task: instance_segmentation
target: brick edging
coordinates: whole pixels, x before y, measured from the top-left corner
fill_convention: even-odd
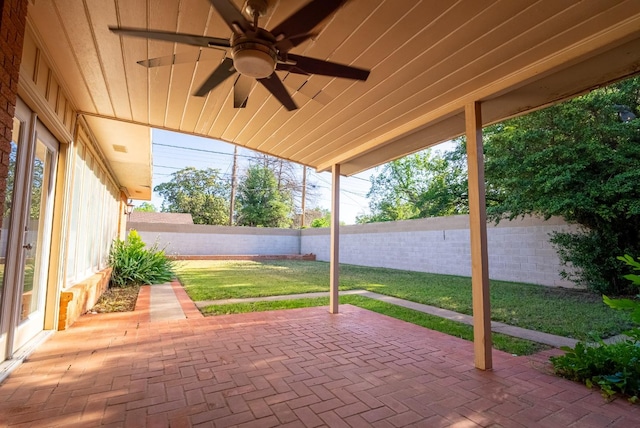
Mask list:
[[[150,298],[151,290],[149,285],[145,285],[140,287],[139,293],[137,298],[135,307],[134,311],[138,316],[139,322],[150,322]]]
[[[177,280],[173,280],[171,283],[172,288],[187,319],[191,319],[196,318],[203,318],[202,314],[197,307],[190,297],[189,297],[181,283]]]

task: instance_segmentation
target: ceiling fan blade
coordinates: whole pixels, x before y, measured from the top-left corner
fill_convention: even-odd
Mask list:
[[[219,50],[223,52],[227,52],[223,49],[217,48],[213,48],[206,50],[198,50],[187,52],[183,52],[171,55],[153,58],[137,61],[138,64],[147,68],[151,68],[163,66],[168,66],[178,64],[189,64],[209,62],[214,62],[219,63],[220,59],[219,54],[215,54],[214,51]]]
[[[110,31],[119,35],[165,41],[204,47],[230,47],[230,43],[228,39],[180,33],[176,33],[125,27],[109,27]]]
[[[195,52],[188,52],[165,56],[153,58],[137,61],[137,63],[145,67],[150,68],[165,66],[176,64],[195,63],[200,59],[200,50]]]
[[[321,22],[329,16],[341,6],[347,0],[313,0],[295,12],[271,30],[271,33],[279,40],[296,38],[307,34]]]
[[[284,70],[299,74],[316,74],[365,81],[368,77],[371,71],[336,63],[292,54],[288,54],[288,60],[295,62],[295,64],[277,64],[277,70]]]
[[[234,108],[245,108],[248,98],[253,82],[251,78],[243,75],[239,75],[234,85]]]
[[[237,72],[233,66],[233,61],[229,58],[225,58],[222,62],[212,73],[207,79],[194,94],[196,96],[202,97],[207,95],[208,93],[225,80]]]
[[[297,46],[309,39],[318,35],[314,33],[308,33],[303,35],[286,38],[276,42],[275,45],[280,52],[289,52],[292,48]]]
[[[301,69],[297,68],[295,64],[280,63],[276,63],[276,70],[281,71],[286,71],[292,73],[306,75],[310,75],[310,73],[308,73]]]
[[[285,108],[289,111],[295,110],[298,108],[297,106],[274,71],[268,78],[257,79],[272,95],[278,99]]]
[[[287,74],[282,80],[285,86],[286,86],[293,91],[298,92],[319,103],[325,105],[332,101],[332,97],[325,92],[323,92],[320,86],[314,85],[315,84],[301,77],[299,79],[292,74]]]
[[[237,34],[238,27],[244,34],[252,28],[252,24],[248,21],[237,7],[229,0],[209,0],[213,7],[220,15],[232,31]]]

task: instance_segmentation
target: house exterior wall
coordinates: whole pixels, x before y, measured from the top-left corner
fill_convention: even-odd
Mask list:
[[[55,71],[35,32],[26,22],[28,0],[0,0],[0,203],[4,203],[15,111],[18,97],[37,115],[39,120],[60,142],[52,225],[52,237],[46,296],[44,330],[55,329],[62,325],[66,328],[94,304],[108,284],[110,272],[106,264],[109,246],[116,235],[121,210],[119,186],[100,153],[93,135],[86,125],[77,120],[76,110]],[[0,224],[0,261],[4,263],[8,227]],[[76,177],[79,156],[78,147],[81,147],[86,166],[82,176]],[[68,221],[79,213],[86,228],[80,229]],[[82,182],[82,198],[74,197],[78,182]],[[76,235],[75,244],[76,254],[70,253],[70,239]],[[2,306],[3,313],[11,309],[8,304]],[[79,254],[84,258],[78,265]],[[88,267],[82,271],[77,266]]]
[[[4,206],[9,163],[10,145],[17,97],[19,76],[25,28],[28,0],[1,0],[0,5],[0,205]]]
[[[167,254],[180,256],[201,255],[287,255],[300,253],[300,231],[291,229],[278,229],[200,225],[145,223],[139,223],[129,222],[126,228],[137,230],[144,242],[150,244],[157,243],[160,248],[166,248]]]
[[[83,281],[95,273],[107,268],[109,251],[112,242],[118,235],[118,223],[120,215],[123,211],[120,207],[121,195],[117,186],[109,176],[106,168],[92,142],[90,129],[80,120],[69,167],[70,187],[67,233],[65,252],[65,288]],[[87,204],[87,200],[93,201]]]
[[[53,133],[61,143],[70,143],[74,138],[74,132],[76,128],[76,109],[73,105],[66,89],[59,80],[54,67],[50,62],[46,53],[42,48],[42,42],[31,27],[27,26],[25,33],[20,68],[20,83],[18,89],[18,94],[38,116],[49,131]]]
[[[50,269],[49,288],[56,291],[47,306],[56,316],[46,322],[52,328],[66,329],[81,315],[92,307],[108,285],[111,270],[107,266],[108,251],[111,243],[117,236],[122,210],[120,206],[123,198],[99,150],[92,132],[85,122],[76,118],[76,110],[50,64],[36,34],[28,27],[25,32],[20,78],[19,94],[60,142],[60,158],[57,181],[62,184],[58,186],[54,216],[59,219],[54,225],[54,231],[60,239],[54,241],[51,249],[52,259],[57,264]]]
[[[393,222],[340,227],[340,259],[341,263],[466,276],[471,276],[470,244],[468,216],[455,216]],[[533,283],[542,285],[571,287],[573,283],[562,279],[559,274],[561,267],[557,254],[548,240],[551,232],[575,229],[565,224],[561,219],[555,218],[545,221],[535,218],[526,218],[520,220],[504,221],[497,225],[488,224],[489,272],[491,279]],[[315,253],[317,260],[329,261],[329,229],[307,229],[301,231],[301,253]]]

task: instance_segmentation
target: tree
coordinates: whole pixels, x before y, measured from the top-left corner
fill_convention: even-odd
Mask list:
[[[367,195],[370,200],[371,215],[357,217],[357,223],[388,221],[460,214],[468,212],[466,167],[463,156],[434,154],[429,149],[385,164],[379,174],[371,177],[371,187]]]
[[[331,212],[326,209],[315,209],[322,215],[313,219],[309,225],[313,228],[325,228],[331,226]],[[340,221],[338,225],[345,225],[344,221]]]
[[[320,208],[319,207],[314,209],[307,212],[306,215],[310,227],[315,228],[330,227],[331,213],[328,209]]]
[[[148,202],[143,202],[143,203],[138,206],[139,207],[134,208],[134,211],[141,212],[157,212],[157,208],[152,204]]]
[[[331,226],[331,220],[330,213],[327,213],[329,214],[315,219],[311,222],[310,226],[313,228],[326,228]]]
[[[160,184],[153,189],[164,197],[162,208],[162,212],[190,213],[195,224],[201,224],[220,225],[228,223],[229,210],[228,205],[228,195],[229,191],[227,183],[221,178],[219,170],[210,168],[199,170],[193,167],[187,167],[172,174],[171,181]]]
[[[289,227],[291,223],[290,213],[291,209],[291,200],[288,194],[279,191],[277,181],[272,171],[267,167],[258,165],[248,167],[244,179],[239,183],[237,201],[239,207],[237,224],[247,226],[276,227]]]
[[[313,221],[324,216],[328,210],[318,207],[314,208],[309,208],[305,209],[305,227],[311,227]],[[302,228],[302,214],[296,214],[293,218],[293,222],[292,227],[295,228]]]
[[[316,184],[311,180],[303,178],[304,168],[297,164],[283,159],[262,154],[257,156],[252,164],[264,167],[271,170],[277,182],[277,188],[281,193],[286,195],[292,202],[292,210],[297,214],[291,213],[292,221],[295,223],[299,222],[295,218],[302,213],[302,196],[305,195],[306,203],[311,204],[315,203],[319,196],[318,188]],[[306,188],[303,192],[303,182]]]
[[[527,214],[562,217],[568,222],[580,225],[582,230],[574,233],[556,233],[551,238],[563,263],[570,268],[562,272],[563,276],[598,292],[619,293],[630,291],[626,281],[621,280],[625,266],[615,257],[621,254],[640,254],[640,120],[635,117],[639,114],[640,92],[640,78],[634,78],[590,93],[561,104],[489,127],[485,131],[485,156],[486,180],[498,204],[488,208],[488,214],[496,221],[505,217],[512,219]]]
[[[17,144],[12,141],[11,144],[11,150],[9,156],[9,164],[7,169],[7,173],[5,193],[4,197],[3,218],[5,219],[9,219],[11,214],[12,202],[12,198],[14,189],[15,181],[15,173],[17,158]],[[4,224],[6,228],[9,223],[5,222],[9,220],[3,220],[3,224]]]
[[[272,172],[277,183],[277,189],[282,192],[286,192],[293,196],[301,191],[300,179],[298,175],[299,170],[298,165],[283,159],[262,154],[257,156],[255,162],[254,160],[253,165],[261,166],[268,169]]]

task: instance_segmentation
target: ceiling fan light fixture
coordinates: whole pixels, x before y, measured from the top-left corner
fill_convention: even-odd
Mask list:
[[[275,72],[279,71],[307,76],[316,74],[330,77],[366,81],[371,71],[363,69],[306,56],[290,54],[291,49],[316,36],[314,29],[338,10],[348,0],[306,0],[305,5],[286,18],[269,31],[259,26],[259,18],[270,12],[270,7],[275,0],[243,0],[246,7],[239,9],[236,4],[241,0],[209,0],[211,5],[230,29],[232,34],[230,39],[141,28],[117,27],[108,27],[111,31],[119,35],[137,37],[166,42],[185,44],[202,48],[225,49],[225,57],[192,94],[197,97],[204,97],[236,73],[256,80],[289,111],[299,108]],[[137,62],[143,66],[149,68],[164,65],[178,64],[178,53],[167,57],[153,58]],[[236,88],[240,80],[236,79],[234,86],[234,106],[239,108],[245,105],[249,90]]]
[[[252,42],[245,42],[234,45],[233,50],[233,55],[234,67],[240,74],[257,79],[267,78],[274,72],[277,61],[277,54],[275,50],[268,46]]]

